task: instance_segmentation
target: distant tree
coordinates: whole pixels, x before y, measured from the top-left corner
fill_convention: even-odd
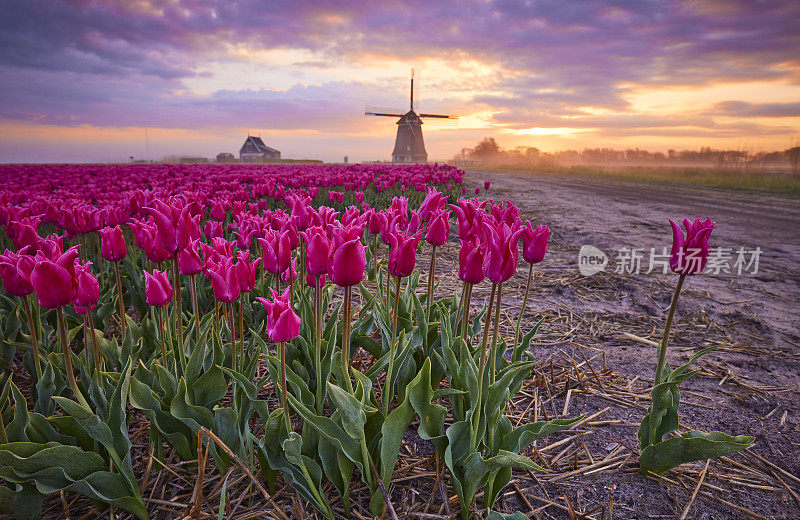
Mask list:
[[[471,160],[477,160],[485,162],[496,162],[503,158],[504,153],[493,137],[488,137],[481,140],[478,145],[472,149],[469,155]]]
[[[800,173],[800,146],[794,147],[786,151],[785,153],[788,159],[793,173]]]

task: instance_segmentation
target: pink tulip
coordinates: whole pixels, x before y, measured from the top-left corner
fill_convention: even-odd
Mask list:
[[[496,224],[486,220],[483,225],[485,238],[487,245],[487,251],[484,263],[484,273],[489,280],[496,284],[502,283],[510,278],[516,270],[518,259],[518,241],[523,231],[521,228],[515,229],[504,223]]]
[[[291,287],[287,287],[281,295],[271,288],[272,301],[261,297],[255,298],[264,306],[267,311],[267,330],[270,340],[276,343],[283,343],[294,339],[299,335],[301,320],[291,308],[290,297]]]
[[[450,224],[449,222],[450,212],[444,210],[438,209],[431,212],[429,216],[429,221],[424,239],[430,244],[434,246],[440,246],[446,243],[450,232]]]
[[[215,299],[224,303],[230,303],[236,300],[239,296],[241,291],[241,287],[236,267],[232,262],[230,258],[223,258],[221,262],[208,271],[212,282],[212,289]]]
[[[99,284],[96,278],[91,272],[91,262],[82,263],[75,261],[75,297],[73,301],[75,306],[93,310],[100,296],[100,289]]]
[[[187,276],[193,276],[202,272],[203,268],[203,261],[198,250],[199,239],[195,239],[189,242],[187,247],[181,250],[178,254],[179,269],[181,274]]]
[[[670,267],[673,272],[684,275],[694,275],[702,273],[705,268],[710,251],[709,238],[715,224],[709,219],[702,221],[698,218],[693,222],[687,219],[683,219],[683,225],[686,230],[686,237],[679,225],[673,221],[669,220],[673,230],[673,242],[670,259]]]
[[[470,239],[464,240],[460,240],[461,246],[459,253],[459,278],[466,283],[475,284],[482,282],[485,277],[483,266],[485,255],[484,247],[477,236]]]
[[[305,266],[308,273],[315,275],[325,274],[328,270],[329,253],[331,242],[322,228],[318,226],[314,226],[309,228],[302,233],[305,243],[306,248],[305,259]]]
[[[75,273],[74,262],[78,255],[78,246],[74,246],[62,254],[52,259],[45,257],[40,251],[35,258],[35,265],[31,273],[31,283],[35,291],[40,305],[50,309],[55,309],[71,303],[75,296],[75,288],[74,283]]]
[[[146,302],[151,306],[159,307],[167,305],[171,300],[174,293],[165,270],[163,271],[153,270],[152,274],[144,270],[145,282],[145,286]]]
[[[218,221],[212,220],[208,220],[204,226],[203,233],[206,239],[209,240],[216,237],[223,237],[224,233],[222,223]]]
[[[400,278],[408,276],[412,273],[416,262],[416,249],[420,239],[420,233],[410,236],[406,233],[395,232],[390,234],[390,251],[388,268],[390,273],[395,276]]]
[[[272,274],[277,274],[281,273],[289,267],[291,256],[291,245],[288,230],[281,233],[274,230],[268,230],[266,233],[266,238],[259,238],[259,242],[262,248],[263,267],[268,272]]]
[[[101,254],[108,262],[115,262],[123,260],[127,254],[127,249],[122,229],[118,226],[113,227],[108,227],[100,229],[101,241]]]
[[[158,241],[160,247],[168,252],[168,259],[172,254],[178,250],[178,246],[176,230],[176,223],[173,219],[171,208],[165,204],[161,203],[162,209],[150,208],[150,214],[155,225],[156,233],[152,235],[153,239]]]
[[[487,192],[490,188],[490,181],[484,181],[484,190],[487,190]]]
[[[529,220],[522,228],[523,254],[525,261],[532,264],[541,262],[544,258],[547,248],[550,235],[550,229],[545,225],[540,225],[534,230]]]
[[[429,188],[425,198],[419,207],[419,215],[422,220],[426,222],[430,219],[432,213],[443,208],[449,196],[445,196],[434,187]]]
[[[332,229],[332,239],[329,251],[328,273],[335,284],[344,287],[358,285],[363,279],[366,263],[366,255],[365,248],[360,239],[363,229],[357,226],[351,227],[344,227],[340,226]]]
[[[311,198],[302,196],[298,194],[292,196],[288,199],[291,205],[291,217],[296,227],[299,231],[304,231],[310,226],[310,214],[312,210],[311,205]]]
[[[30,255],[11,252],[7,248],[4,253],[0,256],[0,279],[5,290],[10,294],[14,296],[23,297],[33,292],[33,287],[30,279],[31,273],[35,265],[34,258]]]
[[[297,277],[296,265],[297,261],[297,257],[293,257],[291,262],[290,267],[281,273],[281,280],[285,282],[290,283],[294,281]]]
[[[458,226],[458,234],[460,239],[470,239],[481,233],[481,223],[485,214],[482,210],[478,202],[474,199],[463,199],[458,199],[457,204],[450,204],[450,206],[456,214]]]
[[[237,275],[239,282],[241,292],[248,293],[252,291],[255,286],[255,282],[258,266],[262,262],[262,258],[258,258],[255,262],[250,262],[250,252],[240,251],[239,250],[237,263],[235,265]]]

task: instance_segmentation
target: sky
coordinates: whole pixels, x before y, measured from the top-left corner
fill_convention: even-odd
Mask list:
[[[735,0],[634,1],[380,1],[132,0],[0,0],[0,162],[79,162],[161,158],[171,155],[215,156],[218,152],[237,152],[249,131],[287,158],[389,160],[397,127],[390,118],[364,116],[365,105],[406,109],[410,68],[417,69],[419,110],[460,116],[456,122],[428,122],[423,128],[430,160],[445,159],[491,135],[505,148],[530,145],[546,151],[592,147],[667,149],[727,148],[753,152],[785,149],[800,144],[800,4],[797,0],[740,2]]]

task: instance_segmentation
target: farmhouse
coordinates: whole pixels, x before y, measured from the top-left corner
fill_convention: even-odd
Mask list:
[[[246,140],[240,149],[239,156],[241,162],[259,162],[267,160],[277,159],[281,159],[281,152],[265,145],[263,141],[260,137],[248,136]]]

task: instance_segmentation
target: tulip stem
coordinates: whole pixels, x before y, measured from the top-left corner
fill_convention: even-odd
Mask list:
[[[27,295],[22,297],[23,304],[28,320],[31,337],[31,345],[32,345],[37,381],[41,380],[42,372],[36,329],[33,318]]]
[[[483,338],[481,344],[481,349],[480,366],[479,370],[482,379],[486,361],[486,351],[488,343],[488,334],[491,323],[491,315],[495,299],[497,284],[493,284],[490,295],[489,306],[486,312],[483,334]]]
[[[477,443],[477,435],[480,418],[482,414],[481,411],[483,388],[485,379],[486,354],[486,350],[488,342],[488,331],[491,324],[491,312],[493,307],[497,286],[496,284],[493,284],[484,326],[480,357],[478,393],[473,413],[473,421],[470,437],[470,451],[475,451]]]
[[[72,352],[68,344],[65,321],[62,307],[57,307],[57,316],[60,336],[64,358],[65,368],[67,375],[69,384],[79,404],[80,404],[90,410],[90,407],[81,392],[78,386],[74,375],[72,362],[71,358]]]
[[[433,304],[434,288],[436,260],[436,247],[435,244],[432,248],[431,259],[430,267],[428,275],[427,300],[427,320],[430,321],[432,304]]]
[[[468,332],[470,311],[471,297],[472,292],[473,284],[464,282],[466,283],[466,291],[464,308],[463,315],[463,327],[462,338],[466,341],[467,345],[471,347],[471,338],[468,337]]]
[[[181,283],[177,251],[173,257],[173,272],[175,296],[175,317],[176,321],[175,328],[177,336],[181,369],[184,374],[186,371],[186,363],[184,350],[183,331]]]
[[[239,326],[240,342],[240,346],[239,350],[241,359],[242,360],[241,364],[243,370],[245,363],[245,354],[244,335],[243,318],[244,294],[239,301],[238,310]]]
[[[497,285],[497,298],[495,304],[495,310],[494,327],[491,351],[490,364],[490,385],[495,382],[498,337],[502,290],[502,282]]]
[[[461,331],[461,321],[463,317],[462,313],[466,296],[466,292],[467,282],[462,281],[462,288],[461,297],[459,301],[459,306],[457,310],[455,326],[454,327],[456,332]]]
[[[168,368],[169,365],[165,345],[165,339],[163,322],[162,307],[156,307],[159,329],[160,342],[164,366]]]
[[[386,279],[386,292],[385,290],[386,298],[386,303],[385,303],[387,311],[387,323],[390,318],[389,314],[390,294],[390,288],[391,276],[388,270],[388,266],[387,264]]]
[[[532,276],[533,262],[529,266],[529,270],[526,287],[522,306],[520,309],[517,323],[515,333],[515,343],[519,343],[521,341],[520,334],[521,323],[522,319],[527,307],[527,305]]]
[[[654,386],[660,384],[663,380],[663,373],[666,363],[666,352],[669,334],[676,309],[679,296],[686,276],[685,274],[680,274],[671,303],[662,340],[658,350],[658,362],[655,375]]]
[[[197,287],[196,275],[192,275],[190,278],[190,289],[192,301],[193,311],[194,316],[195,320],[195,330],[196,342],[198,346],[200,343],[200,320],[198,310]]]
[[[316,390],[316,410],[319,416],[322,414],[323,404],[323,391],[324,389],[322,377],[322,366],[321,353],[322,347],[321,343],[322,339],[321,299],[321,282],[320,277],[318,274],[315,278],[314,318],[315,320],[315,368]]]
[[[288,405],[287,383],[286,370],[286,353],[285,342],[281,342],[279,346],[281,369],[281,393],[283,413],[288,433],[291,433],[293,430],[290,418],[290,411]]]
[[[123,338],[126,330],[126,315],[124,302],[123,297],[123,292],[120,272],[119,265],[119,261],[114,262],[117,287],[118,295],[119,315],[121,330],[121,334]]]
[[[237,370],[238,364],[238,356],[234,330],[235,330],[233,311],[233,303],[228,303],[226,312],[227,316],[230,335],[231,350],[232,354],[231,366],[233,370]]]
[[[394,369],[396,349],[396,343],[398,323],[399,301],[400,283],[401,279],[398,275],[396,278],[396,286],[394,304],[392,334],[392,339],[390,345],[390,353],[384,390],[386,397],[383,401],[384,413],[388,418],[390,404],[393,399],[393,389],[392,380]]]
[[[343,327],[342,350],[342,368],[346,385],[349,392],[353,394],[353,388],[350,376],[351,372],[350,338],[351,332],[351,296],[352,286],[344,286],[344,318]]]
[[[378,235],[376,234],[373,238],[372,261],[373,259],[373,275],[375,280],[378,281],[378,254],[379,248]]]
[[[94,358],[96,380],[97,380],[99,386],[100,380],[100,375],[101,365],[94,324],[92,313],[92,309],[91,308],[87,310],[87,314],[90,331],[89,333],[91,338],[92,344],[93,360]]]

